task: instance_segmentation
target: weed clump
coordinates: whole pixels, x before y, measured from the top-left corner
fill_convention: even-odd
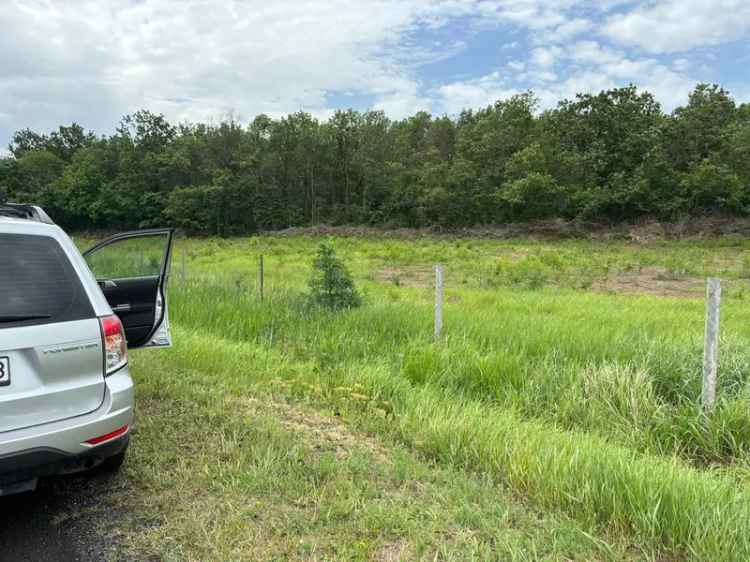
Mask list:
[[[313,262],[313,270],[309,281],[310,295],[310,300],[313,304],[333,310],[345,309],[359,307],[362,301],[357,291],[350,273],[343,262],[336,256],[334,248],[330,242],[324,242],[319,245],[316,256]]]

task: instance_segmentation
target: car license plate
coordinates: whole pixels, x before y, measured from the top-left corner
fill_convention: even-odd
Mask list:
[[[4,357],[0,356],[0,386],[6,386],[10,384],[10,362],[9,357]]]

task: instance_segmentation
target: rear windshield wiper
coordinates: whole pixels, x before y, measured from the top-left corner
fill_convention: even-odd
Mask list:
[[[13,314],[9,315],[0,315],[0,323],[7,322],[13,322],[30,320],[41,319],[46,319],[51,318],[51,314]]]

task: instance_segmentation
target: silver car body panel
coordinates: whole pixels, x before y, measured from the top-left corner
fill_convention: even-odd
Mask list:
[[[24,451],[43,449],[54,449],[73,455],[86,452],[93,447],[85,442],[97,436],[104,435],[126,425],[130,426],[133,422],[133,407],[134,401],[133,382],[127,367],[106,378],[104,398],[99,408],[94,411],[84,415],[38,426],[30,427],[0,434],[0,458]]]
[[[164,306],[163,300],[161,294],[157,294],[156,313],[156,318],[162,317],[162,321],[157,328],[148,343],[143,346],[144,348],[151,347],[172,347],[172,338],[168,315],[168,310],[163,310],[163,318],[162,315],[162,309]]]
[[[11,385],[0,387],[0,437],[5,432],[82,415],[97,410],[102,403],[104,394],[103,356],[101,331],[97,317],[85,320],[0,329],[0,356],[9,358]]]

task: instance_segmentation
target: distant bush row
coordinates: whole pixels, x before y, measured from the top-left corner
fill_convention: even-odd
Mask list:
[[[646,216],[668,219],[714,214],[747,216],[750,212],[750,104],[737,104],[727,91],[716,85],[699,84],[685,105],[667,115],[651,94],[631,86],[561,101],[555,109],[539,112],[533,92],[523,93],[476,111],[466,110],[456,117],[435,117],[423,112],[399,121],[389,120],[381,111],[339,111],[323,122],[302,111],[277,120],[261,114],[246,126],[231,117],[218,124],[171,124],[162,116],[143,110],[123,118],[114,135],[99,138],[74,123],[46,135],[26,129],[15,133],[9,146],[13,157],[0,159],[0,197],[43,204],[59,223],[74,229],[144,227],[168,223],[195,233],[229,235],[315,224],[362,224],[416,227],[458,227],[556,217],[624,221]]]

